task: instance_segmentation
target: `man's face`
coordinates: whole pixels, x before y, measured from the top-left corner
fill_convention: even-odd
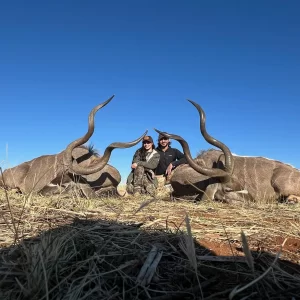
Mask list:
[[[159,144],[162,145],[160,146],[164,148],[165,147],[169,144],[169,139],[167,137],[163,137],[159,139]]]

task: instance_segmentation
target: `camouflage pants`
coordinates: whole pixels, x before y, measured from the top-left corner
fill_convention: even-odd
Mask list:
[[[152,178],[151,179],[151,174],[146,171],[145,171],[144,167],[140,166],[138,166],[134,169],[133,174],[133,179],[128,179],[127,184],[127,191],[128,193],[132,193],[139,192],[143,194],[150,194],[151,196],[155,196],[156,192],[156,187],[154,182]]]

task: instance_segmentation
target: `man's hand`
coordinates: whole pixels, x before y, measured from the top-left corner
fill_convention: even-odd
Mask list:
[[[170,175],[173,168],[173,165],[170,163],[165,173],[168,177]]]
[[[137,163],[133,163],[131,166],[132,169],[135,169],[137,167]]]

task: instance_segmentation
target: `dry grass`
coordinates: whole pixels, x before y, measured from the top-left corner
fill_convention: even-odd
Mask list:
[[[300,206],[274,205],[257,205],[237,207],[211,202],[202,203],[198,205],[187,202],[171,202],[160,199],[138,198],[106,198],[91,200],[63,197],[25,197],[0,191],[1,220],[0,243],[1,247],[0,272],[0,299],[177,299],[267,299],[296,299],[300,293],[300,252]]]

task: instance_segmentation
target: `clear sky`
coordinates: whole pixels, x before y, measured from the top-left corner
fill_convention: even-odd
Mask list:
[[[204,108],[207,116],[207,129],[211,135],[226,143],[234,153],[241,155],[264,156],[286,162],[300,168],[299,152],[300,76],[300,1],[195,1],[159,0],[73,1],[2,1],[0,13],[0,97],[1,103],[0,164],[6,168],[8,162],[12,166],[41,155],[59,153],[70,142],[86,133],[88,114],[93,107],[115,94],[115,99],[96,115],[96,130],[90,141],[102,153],[110,142],[134,140],[146,130],[157,140],[154,128],[183,136],[189,143],[193,156],[201,149],[210,148],[199,133],[199,114],[186,98],[196,101]],[[129,149],[113,151],[110,162],[121,172],[123,182],[130,170],[131,159],[139,145]],[[173,146],[182,149],[177,142],[173,142]]]

